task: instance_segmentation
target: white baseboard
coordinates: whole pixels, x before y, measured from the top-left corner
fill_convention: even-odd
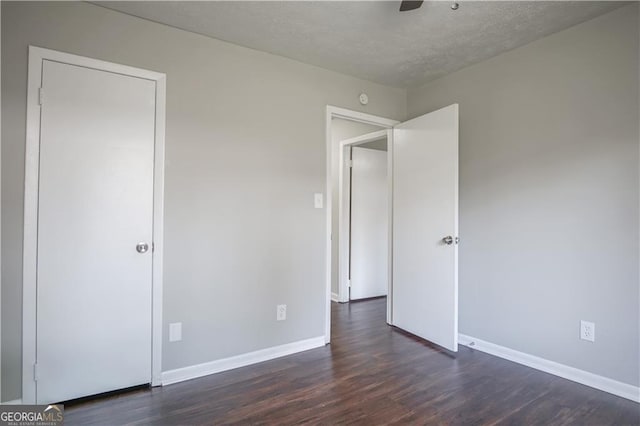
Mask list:
[[[168,385],[212,374],[237,368],[285,356],[304,351],[324,346],[325,344],[325,335],[313,338],[304,340],[252,352],[187,367],[166,371],[162,373],[162,385]]]
[[[631,400],[635,402],[640,402],[640,387],[635,386],[621,382],[572,367],[535,356],[485,341],[469,336],[463,334],[459,334],[459,344],[505,359],[542,371],[609,393]]]
[[[331,300],[334,302],[339,302],[339,295],[336,293],[332,292],[331,295]]]
[[[0,405],[22,405],[22,401],[21,399],[18,399],[9,401],[1,402]]]

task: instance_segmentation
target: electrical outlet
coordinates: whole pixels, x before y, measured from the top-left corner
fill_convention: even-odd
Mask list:
[[[286,314],[287,306],[283,304],[281,305],[277,305],[277,313],[276,317],[277,321],[281,321],[286,320]]]
[[[182,324],[183,323],[180,322],[176,323],[170,323],[169,326],[169,342],[174,342],[181,341],[182,339]]]
[[[594,342],[595,340],[595,323],[582,320],[581,319],[580,326],[580,338],[583,340]]]

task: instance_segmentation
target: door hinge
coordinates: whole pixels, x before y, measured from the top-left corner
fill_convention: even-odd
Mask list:
[[[348,279],[347,282],[347,287],[350,288],[351,288],[351,279]]]
[[[41,86],[39,89],[38,95],[38,99],[39,105],[43,105],[44,99],[44,90]]]
[[[36,363],[35,362],[33,367],[34,369],[34,381],[38,381],[38,364]]]
[[[353,166],[353,160],[349,159],[348,158],[345,162],[345,166],[349,168],[352,168]]]

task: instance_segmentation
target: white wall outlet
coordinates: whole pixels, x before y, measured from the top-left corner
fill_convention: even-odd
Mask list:
[[[183,323],[180,322],[176,323],[170,323],[169,326],[169,342],[174,342],[181,341],[182,339],[182,324]]]
[[[595,323],[582,320],[581,319],[580,326],[580,338],[583,340],[594,342],[595,340]]]
[[[281,321],[286,320],[286,314],[287,306],[283,304],[281,305],[277,305],[277,313],[276,317],[277,321]]]
[[[318,209],[322,209],[323,207],[323,194],[321,193],[315,193],[314,196],[314,208]]]

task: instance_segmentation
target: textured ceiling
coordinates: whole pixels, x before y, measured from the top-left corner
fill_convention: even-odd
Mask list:
[[[398,13],[399,2],[373,1],[346,2],[310,1],[260,1],[256,2],[234,1],[227,2],[185,1],[110,1],[96,3],[104,7],[251,48],[283,56],[361,78],[396,87],[413,87],[602,14],[624,4],[620,2],[562,1],[475,1],[461,2],[457,12],[450,9],[451,2],[439,1],[427,2],[418,10]]]

